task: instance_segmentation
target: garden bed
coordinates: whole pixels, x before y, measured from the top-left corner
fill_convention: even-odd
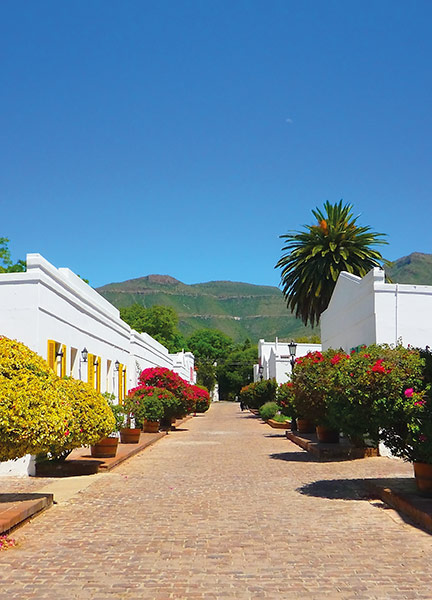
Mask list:
[[[287,431],[286,436],[288,439],[321,460],[349,460],[362,458],[379,456],[379,452],[378,448],[358,448],[354,446],[345,438],[341,438],[339,443],[334,444],[322,443],[318,442],[316,434],[306,434],[297,432]]]
[[[274,420],[275,419],[269,419],[266,421],[272,428],[281,429],[290,429],[291,427],[291,422],[289,421],[282,422]]]

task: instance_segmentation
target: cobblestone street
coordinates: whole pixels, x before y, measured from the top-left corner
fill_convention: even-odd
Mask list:
[[[396,512],[364,497],[358,480],[364,477],[411,477],[412,466],[391,459],[375,458],[346,462],[319,463],[284,437],[283,432],[273,430],[248,412],[241,413],[238,404],[214,404],[208,414],[195,417],[150,448],[99,479],[66,502],[58,504],[13,533],[20,546],[0,554],[0,598],[25,600],[29,598],[109,600],[176,599],[323,599],[432,599],[432,575],[430,566],[432,536],[404,521]]]

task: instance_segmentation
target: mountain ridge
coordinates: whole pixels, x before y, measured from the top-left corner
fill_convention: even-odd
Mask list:
[[[100,294],[118,308],[137,303],[147,307],[158,304],[169,306],[175,309],[179,317],[179,329],[185,335],[189,335],[197,329],[204,327],[219,329],[237,341],[242,341],[247,337],[256,343],[260,338],[271,339],[288,339],[319,334],[319,328],[305,327],[287,308],[282,292],[278,287],[225,280],[186,284],[169,275],[152,274],[120,282],[107,284],[96,289]],[[386,269],[386,273],[394,283],[399,283],[432,285],[432,254],[414,252],[392,262]]]

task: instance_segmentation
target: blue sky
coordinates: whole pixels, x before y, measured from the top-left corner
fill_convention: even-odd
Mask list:
[[[63,2],[4,0],[0,7],[0,194],[2,214],[1,236],[10,237],[13,259],[23,258],[27,252],[39,252],[57,267],[66,266],[89,279],[93,287],[153,273],[169,274],[186,283],[223,279],[278,286],[279,274],[274,268],[283,247],[279,235],[312,223],[311,208],[342,199],[353,204],[360,223],[389,234],[385,256],[391,261],[414,251],[431,253],[432,142],[431,1],[236,0],[81,1]]]

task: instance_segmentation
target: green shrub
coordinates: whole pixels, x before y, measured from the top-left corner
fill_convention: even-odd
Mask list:
[[[291,381],[279,385],[276,391],[276,400],[280,410],[281,414],[287,417],[295,418],[294,395],[294,388]]]
[[[241,389],[239,398],[244,404],[246,406],[253,409],[258,409],[267,402],[274,402],[276,397],[276,392],[277,384],[275,379],[271,379],[269,380],[264,380],[252,383]]]
[[[261,406],[259,410],[260,416],[264,421],[266,421],[273,418],[277,412],[278,412],[279,408],[278,404],[275,402],[268,402]]]

